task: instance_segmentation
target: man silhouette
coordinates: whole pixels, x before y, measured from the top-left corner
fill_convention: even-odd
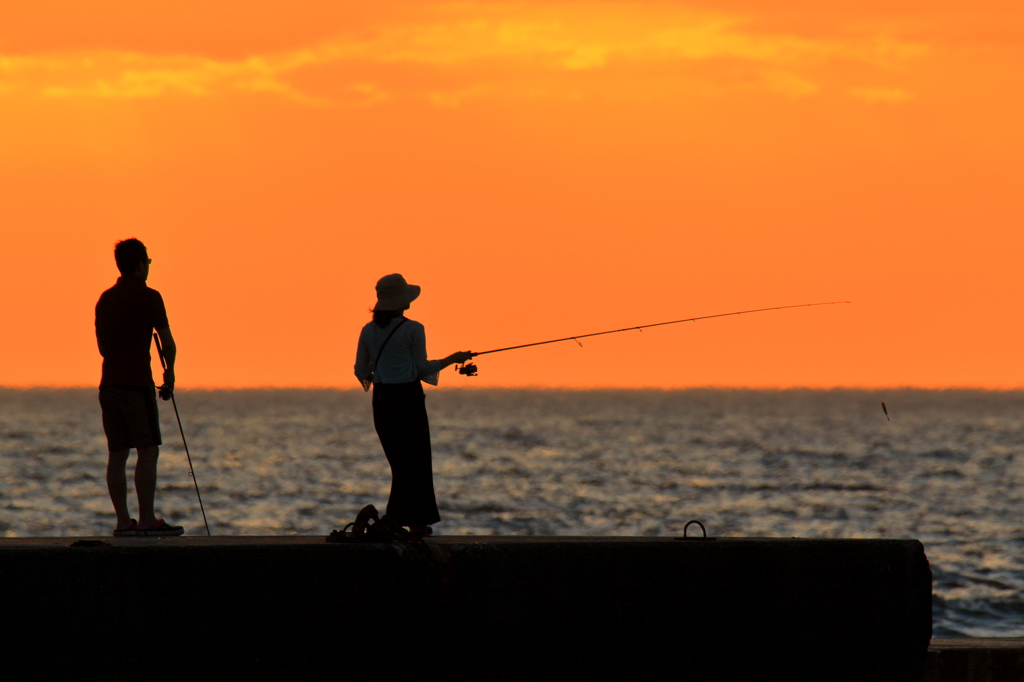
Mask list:
[[[153,329],[159,334],[167,364],[160,396],[167,401],[173,391],[176,350],[161,294],[146,285],[151,262],[144,244],[136,238],[117,242],[114,253],[116,263],[121,275],[115,285],[102,294],[96,306],[95,322],[97,341],[103,360],[99,398],[109,454],[106,476],[109,494],[117,515],[114,536],[158,536],[181,535],[185,530],[180,526],[172,526],[154,515],[154,501],[157,478],[157,463],[161,439],[154,381],[152,376],[150,351]],[[139,510],[138,522],[130,516],[127,504],[126,463],[132,447],[137,450],[135,481]]]

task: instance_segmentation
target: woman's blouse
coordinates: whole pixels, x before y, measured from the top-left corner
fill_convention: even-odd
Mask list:
[[[395,317],[383,328],[371,321],[364,326],[359,337],[355,367],[355,376],[363,383],[373,372],[373,383],[409,383],[418,379],[437,386],[441,364],[439,360],[427,361],[424,326],[418,322],[409,319],[391,335],[392,331],[401,323],[404,317]],[[373,365],[381,345],[391,334],[375,368]]]

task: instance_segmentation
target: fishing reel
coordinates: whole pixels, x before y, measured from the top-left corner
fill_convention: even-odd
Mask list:
[[[477,365],[471,362],[468,362],[461,365],[457,365],[457,369],[458,373],[463,375],[472,377],[478,375],[478,370]]]

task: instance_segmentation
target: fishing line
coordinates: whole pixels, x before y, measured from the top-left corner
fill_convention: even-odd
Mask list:
[[[648,328],[723,317],[795,308],[842,304],[849,304],[851,301],[833,301],[772,307],[768,308],[745,310],[683,319],[629,327],[618,329],[561,338],[472,353],[472,358],[476,356],[568,341],[574,341],[582,347],[579,339],[631,331],[641,331]],[[477,376],[477,366],[471,362],[457,368],[459,373],[469,376]]]
[[[193,480],[194,484],[208,536],[212,536],[211,535],[205,512],[190,456],[182,425],[173,392],[173,390],[169,390],[170,396],[175,413],[187,458],[191,476]],[[158,335],[155,331],[153,335],[156,344],[157,352],[164,370],[167,371],[167,364],[162,350],[162,346]]]

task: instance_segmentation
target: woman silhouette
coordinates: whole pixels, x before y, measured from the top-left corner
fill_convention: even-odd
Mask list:
[[[391,274],[380,279],[376,285],[377,301],[373,309],[373,319],[363,327],[359,339],[354,373],[366,391],[373,387],[373,410],[374,424],[392,472],[392,485],[385,517],[396,525],[407,526],[412,534],[420,537],[432,534],[430,524],[440,521],[433,486],[430,435],[421,380],[437,386],[439,371],[454,363],[464,363],[473,356],[470,351],[454,353],[441,360],[427,360],[424,325],[404,317],[403,313],[420,294],[420,287],[408,284],[401,274]]]

